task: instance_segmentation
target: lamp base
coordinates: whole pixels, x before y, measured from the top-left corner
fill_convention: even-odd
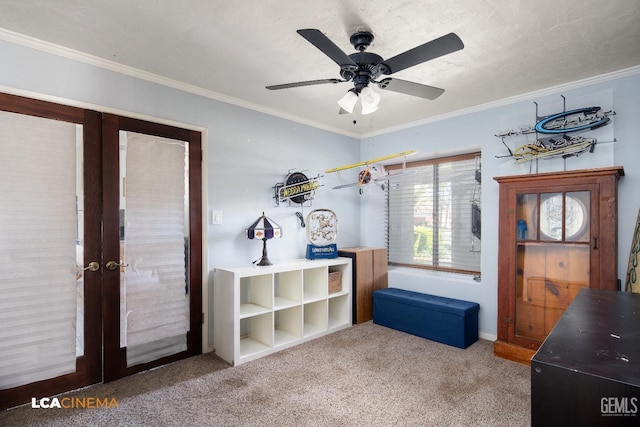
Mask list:
[[[263,237],[263,248],[262,257],[258,263],[255,265],[262,266],[267,266],[272,265],[272,264],[269,259],[267,253],[267,246],[266,248],[267,239]]]

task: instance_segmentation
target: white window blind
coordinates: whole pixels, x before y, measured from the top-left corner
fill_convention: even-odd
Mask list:
[[[0,257],[0,388],[5,389],[74,372],[76,368],[76,288],[82,285],[76,279],[76,124],[5,112],[0,112]]]
[[[121,132],[121,141],[126,147],[123,158],[126,163],[126,177],[122,193],[122,200],[124,212],[124,260],[127,265],[121,275],[121,345],[127,347],[127,365],[131,366],[150,361],[186,350],[186,334],[188,327],[188,303],[186,292],[185,232],[187,228],[186,215],[186,162],[187,144],[179,141],[131,132]]]
[[[391,181],[388,194],[388,242],[389,262],[395,264],[469,273],[475,274],[480,272],[480,169],[480,156],[478,152],[470,155],[458,156],[419,162],[409,163],[405,166],[413,173]],[[387,167],[389,170],[398,169],[402,166]]]

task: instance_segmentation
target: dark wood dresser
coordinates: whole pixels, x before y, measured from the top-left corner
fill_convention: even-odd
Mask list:
[[[580,291],[531,360],[531,410],[533,426],[601,426],[640,425],[640,294],[584,288]]]

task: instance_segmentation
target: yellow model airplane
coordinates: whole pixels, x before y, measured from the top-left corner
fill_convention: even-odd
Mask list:
[[[338,189],[352,187],[357,185],[359,188],[359,193],[363,195],[363,186],[370,184],[388,180],[395,177],[404,176],[410,174],[405,169],[405,161],[403,161],[403,167],[402,171],[393,173],[387,172],[381,162],[400,157],[406,157],[417,153],[416,149],[393,154],[372,159],[365,161],[338,167],[326,170],[325,173],[336,173],[340,181],[343,182],[340,172],[346,170],[364,167],[358,173],[358,178],[357,182],[351,183],[346,183],[333,187],[333,189]],[[384,190],[386,185],[382,182],[379,186]]]

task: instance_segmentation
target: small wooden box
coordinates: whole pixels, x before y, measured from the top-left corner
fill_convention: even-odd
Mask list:
[[[330,271],[328,275],[328,293],[330,294],[335,293],[341,291],[341,287],[342,273],[341,271]]]

